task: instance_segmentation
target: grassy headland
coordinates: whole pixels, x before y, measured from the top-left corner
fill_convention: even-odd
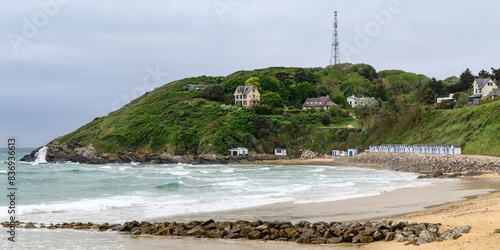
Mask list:
[[[299,155],[302,148],[329,154],[332,149],[344,149],[355,147],[361,150],[371,144],[393,143],[404,144],[429,143],[455,143],[463,145],[463,153],[500,156],[500,102],[494,102],[477,107],[460,108],[451,110],[437,110],[432,106],[421,106],[417,101],[423,98],[421,89],[427,87],[432,80],[425,76],[397,70],[376,71],[371,66],[364,64],[343,64],[325,68],[271,68],[248,71],[240,71],[225,77],[210,77],[204,76],[184,79],[172,82],[145,94],[106,116],[97,118],[73,132],[57,139],[62,143],[72,141],[85,145],[91,144],[100,152],[117,152],[122,151],[179,154],[227,154],[227,149],[240,146],[248,147],[251,153],[272,153],[276,147],[287,148],[289,155]],[[262,95],[260,104],[251,108],[235,107],[233,93],[236,86],[250,84],[257,85]],[[339,105],[327,110],[300,110],[305,98],[329,95]],[[351,95],[376,97],[379,105],[362,109],[353,109],[347,105],[346,97]],[[202,90],[182,91],[187,84],[203,84],[213,86]]]

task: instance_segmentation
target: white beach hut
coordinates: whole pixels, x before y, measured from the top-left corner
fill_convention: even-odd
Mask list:
[[[340,150],[332,150],[332,156],[341,156],[341,154]]]
[[[357,149],[348,149],[348,156],[352,157],[353,156],[357,155],[358,152]]]

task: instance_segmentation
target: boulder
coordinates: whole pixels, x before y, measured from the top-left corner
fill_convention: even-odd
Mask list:
[[[261,237],[262,233],[258,230],[253,230],[255,231],[250,231],[252,232],[248,233],[248,239],[253,239],[251,240],[259,239]]]
[[[395,233],[394,235],[394,232],[388,232],[386,235],[384,240],[387,242],[388,241],[392,241],[394,237]]]
[[[295,228],[285,228],[284,230],[286,234],[285,236],[290,239],[291,238],[292,238],[297,231]]]
[[[29,222],[24,226],[24,228],[31,229],[38,228],[33,224],[35,223]]]
[[[403,220],[396,220],[398,221],[394,221],[391,225],[392,230],[401,229],[407,226],[407,222]]]
[[[214,223],[216,222],[212,219],[205,221],[199,225],[202,227],[206,226],[210,224]]]
[[[359,234],[355,236],[354,236],[352,240],[352,243],[369,243],[374,241],[374,238],[371,236],[367,236]]]
[[[343,241],[343,237],[341,236],[339,237],[332,237],[327,239],[326,243],[330,244],[334,244],[341,243]]]
[[[374,232],[373,235],[372,235],[375,241],[379,241],[383,239],[384,239],[384,234],[381,232],[377,230],[377,231]]]
[[[196,235],[201,235],[207,230],[201,227],[203,226],[199,225],[198,225],[191,229],[192,230],[187,231],[187,235],[189,236]]]
[[[405,237],[401,234],[394,234],[393,239],[394,241],[399,242],[403,242],[405,241]]]
[[[240,237],[240,234],[238,233],[233,233],[231,232],[224,236],[225,239],[235,239]]]
[[[422,230],[424,231],[420,232],[419,236],[416,242],[417,245],[428,243],[430,243],[436,240],[438,237],[436,233],[433,233],[427,230]]]

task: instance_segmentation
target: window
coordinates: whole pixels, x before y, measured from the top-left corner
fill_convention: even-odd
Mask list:
[[[243,104],[245,107],[247,105],[247,101],[244,101]]]
[[[488,82],[488,86],[492,86],[492,82]]]
[[[276,150],[279,155],[281,152],[281,151],[282,150],[278,149]]]

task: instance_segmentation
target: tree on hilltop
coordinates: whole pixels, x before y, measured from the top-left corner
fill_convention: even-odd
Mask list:
[[[458,85],[458,89],[455,90],[459,92],[461,91],[465,91],[471,88],[473,83],[475,79],[475,77],[472,73],[468,67],[460,76],[460,81]]]

